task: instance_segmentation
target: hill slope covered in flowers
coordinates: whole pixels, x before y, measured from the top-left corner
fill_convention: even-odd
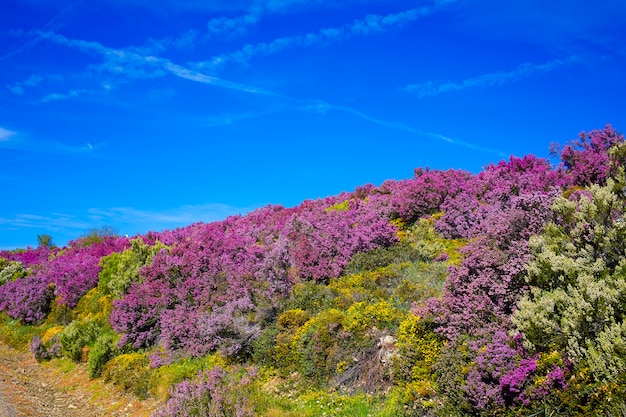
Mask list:
[[[626,412],[626,225],[622,217],[626,203],[626,147],[623,136],[609,126],[582,135],[558,151],[562,163],[555,167],[546,160],[530,156],[492,164],[476,175],[458,170],[441,171],[417,169],[413,178],[359,187],[355,191],[290,207],[270,206],[222,221],[128,238],[95,232],[60,248],[44,246],[0,253],[0,335],[6,344],[28,346],[38,360],[56,360],[60,356],[88,363],[89,373],[143,397],[152,396],[165,401],[157,416],[282,416],[621,415]]]

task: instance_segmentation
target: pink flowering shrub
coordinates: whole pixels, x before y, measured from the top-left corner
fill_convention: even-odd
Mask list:
[[[287,225],[285,232],[291,244],[290,251],[297,276],[302,279],[312,279],[318,281],[323,281],[340,276],[353,254],[366,251],[382,246],[388,246],[397,240],[395,235],[396,229],[389,221],[388,217],[380,210],[379,206],[365,200],[349,199],[344,201],[345,206],[338,210],[333,210],[322,201],[312,202],[306,202],[298,208],[298,212]]]
[[[611,125],[607,125],[604,129],[593,130],[589,133],[581,132],[578,139],[571,142],[562,149],[560,156],[564,166],[570,174],[575,185],[603,184],[611,173],[611,166],[609,152],[610,148],[620,143],[624,143],[624,135],[617,132]]]
[[[24,324],[35,324],[40,322],[49,314],[51,307],[51,303],[54,297],[54,289],[44,275],[36,274],[8,282],[0,287],[0,311],[5,311],[10,317],[21,320]]]
[[[59,303],[73,309],[81,297],[98,284],[98,275],[100,268],[99,263],[102,258],[114,252],[121,252],[130,245],[127,238],[107,237],[101,241],[88,246],[72,246],[43,265],[42,269],[36,273],[55,285],[55,294],[58,298]]]
[[[48,260],[49,257],[57,251],[47,246],[39,246],[35,248],[28,247],[26,250],[0,251],[0,258],[4,258],[9,261],[20,262],[25,269],[31,268],[39,265]]]
[[[376,209],[376,205],[343,196],[305,203],[294,209],[271,206],[257,210],[246,216],[234,216],[223,221],[204,225],[196,225],[178,233],[187,236],[174,242],[169,252],[161,251],[141,272],[143,279],[131,285],[126,295],[114,302],[110,322],[114,329],[121,334],[120,347],[127,344],[136,349],[159,345],[166,352],[165,356],[189,355],[200,356],[217,349],[228,356],[245,356],[249,343],[259,335],[259,317],[254,318],[263,308],[272,309],[288,296],[290,288],[297,279],[323,281],[340,274],[354,253],[365,251],[395,241],[396,228]],[[153,366],[167,360],[158,355],[153,357]],[[341,209],[332,209],[336,204],[342,204]]]
[[[570,184],[570,178],[561,170],[552,170],[548,161],[531,155],[521,158],[511,157],[509,161],[489,166],[479,174],[469,179],[465,184],[462,191],[456,195],[445,200],[441,205],[444,215],[436,224],[437,228],[442,235],[449,238],[470,238],[478,236],[483,233],[482,225],[485,219],[498,217],[494,210],[503,211],[510,207],[513,199],[526,194],[549,194],[553,195]]]
[[[440,210],[441,204],[448,198],[452,198],[459,193],[471,177],[470,173],[458,170],[452,170],[444,171],[432,170],[415,169],[415,177],[411,179],[396,181],[389,180],[384,182],[378,191],[387,206],[392,218],[399,218],[406,222],[411,223],[424,216],[433,214]]]
[[[172,390],[170,399],[164,407],[152,415],[152,417],[220,417],[230,416],[245,417],[251,417],[255,415],[253,405],[249,399],[247,391],[250,384],[257,372],[254,368],[244,371],[243,375],[239,376],[229,373],[217,365],[211,370],[199,373],[193,381],[184,381],[175,386]]]

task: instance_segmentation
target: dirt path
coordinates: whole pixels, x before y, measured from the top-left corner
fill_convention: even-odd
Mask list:
[[[154,400],[139,401],[135,396],[122,393],[115,387],[105,384],[99,379],[89,381],[85,365],[59,362],[39,364],[30,353],[22,353],[0,343],[0,417],[20,417],[24,416],[47,417],[98,417],[102,416],[121,417],[147,417],[160,405]]]

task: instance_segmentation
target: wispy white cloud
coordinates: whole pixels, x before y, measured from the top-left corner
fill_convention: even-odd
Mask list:
[[[10,140],[16,133],[16,132],[0,127],[0,142],[6,142]]]
[[[160,77],[168,74],[191,81],[251,94],[281,97],[287,99],[279,94],[260,88],[240,83],[233,82],[203,73],[172,62],[168,59],[149,55],[142,55],[141,51],[110,48],[97,42],[72,39],[53,33],[44,34],[47,40],[88,53],[94,53],[104,58],[104,63],[90,66],[84,75],[87,77],[94,73],[106,72],[110,74],[118,75],[127,80],[142,79]],[[94,91],[75,89],[67,93],[52,93],[45,96],[41,101],[46,102],[74,98],[84,93],[90,93]]]
[[[246,14],[232,18],[224,16],[222,16],[209,20],[207,24],[207,29],[209,36],[216,37],[224,36],[228,38],[233,38],[243,36],[247,32],[249,27],[258,23],[262,16],[263,12],[261,8],[257,7],[251,10]]]
[[[68,93],[64,94],[58,93],[52,93],[45,96],[39,102],[44,103],[52,101],[66,100],[77,97],[84,94],[93,92],[88,90],[82,89],[71,89]]]
[[[240,50],[216,56],[208,60],[195,63],[194,67],[203,70],[217,70],[229,63],[244,65],[257,56],[264,56],[273,54],[290,48],[320,46],[338,42],[353,36],[366,36],[384,32],[407,25],[426,15],[433,13],[439,6],[416,8],[388,15],[370,15],[342,26],[325,28],[317,31],[299,35],[280,37],[268,42],[263,42],[255,44],[247,44]]]
[[[368,115],[351,107],[339,106],[320,101],[316,103],[310,104],[304,107],[304,110],[313,111],[324,113],[332,110],[350,114],[374,124],[397,130],[402,131],[448,143],[460,147],[477,151],[496,155],[503,158],[508,156],[505,152],[447,136],[439,133],[426,131],[401,123],[392,122]]]
[[[236,207],[224,204],[214,203],[215,204],[191,205],[186,205],[174,208],[159,210],[145,210],[128,207],[122,207],[103,209],[92,208],[88,210],[88,220],[94,224],[111,224],[120,229],[127,230],[131,233],[163,230],[187,225],[197,222],[211,222],[221,220],[231,215],[244,214],[258,207]]]
[[[568,65],[581,61],[581,57],[571,56],[565,59],[556,59],[542,64],[524,63],[514,70],[510,71],[502,71],[485,74],[458,82],[452,82],[430,81],[419,84],[410,84],[402,88],[405,91],[413,93],[420,97],[435,96],[443,93],[457,91],[474,88],[482,88],[501,85],[515,82],[521,79],[533,76],[538,76]]]
[[[201,72],[192,70],[180,65],[169,62],[171,61],[163,60],[163,68],[173,75],[191,81],[237,91],[257,95],[271,96],[288,100],[292,100],[291,98],[269,90],[245,84],[233,82],[217,77],[205,74]]]
[[[147,50],[152,51],[152,53],[158,53],[170,49],[193,50],[200,38],[200,31],[193,29],[191,29],[183,33],[175,36],[170,36],[165,38],[157,39],[152,38],[147,41]]]
[[[24,87],[35,87],[39,85],[46,77],[45,77],[39,74],[34,74],[29,76],[25,81],[7,85],[7,87],[13,94],[20,95],[25,94]],[[58,79],[59,76],[52,77]],[[51,78],[49,76],[46,78]]]
[[[58,213],[52,213],[48,215],[25,214],[17,214],[11,217],[0,217],[0,229],[10,230],[21,229],[36,229],[48,232],[53,232],[67,230],[82,231],[91,227],[91,223],[86,220],[78,218],[73,215]]]

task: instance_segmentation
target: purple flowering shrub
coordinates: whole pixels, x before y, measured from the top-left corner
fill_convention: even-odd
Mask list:
[[[555,413],[568,413],[558,401],[597,406],[601,399],[617,398],[626,368],[623,352],[626,331],[623,286],[625,230],[622,226],[625,153],[624,137],[608,125],[603,129],[585,133],[558,151],[562,162],[557,167],[532,155],[491,164],[476,175],[457,170],[416,170],[413,178],[360,187],[353,192],[302,203],[296,207],[269,206],[210,224],[199,223],[169,231],[152,232],[133,240],[115,237],[108,229],[97,230],[60,249],[45,247],[0,253],[0,310],[28,325],[44,321],[55,301],[76,320],[59,335],[62,351],[76,359],[86,345],[96,352],[90,359],[90,375],[97,375],[121,352],[141,350],[141,370],[149,358],[153,367],[216,352],[240,363],[265,353],[264,362],[318,383],[340,387],[357,386],[353,377],[377,362],[375,340],[383,333],[396,336],[401,357],[396,361],[403,404],[413,411],[421,394],[421,406],[437,404],[439,415],[533,415],[541,403]],[[166,409],[155,415],[253,415],[245,393],[250,376],[236,377],[217,367],[175,387]],[[32,348],[37,357],[45,358],[51,350],[35,337]],[[391,383],[388,374],[377,382]],[[411,302],[414,316],[406,317]]]
[[[616,145],[624,142],[624,135],[619,133],[610,125],[606,125],[604,129],[593,130],[589,133],[581,132],[578,139],[573,141],[568,144],[561,150],[560,155],[563,165],[567,170],[571,176],[574,184],[583,186],[591,184],[604,184],[608,177],[616,172],[611,172],[611,164],[609,152],[610,148]],[[555,148],[552,152],[556,153],[559,151]]]
[[[32,339],[30,345],[30,350],[34,356],[37,361],[45,361],[56,358],[61,356],[61,343],[57,337],[53,337],[47,342],[49,343],[44,343],[39,335],[35,335]]]
[[[35,324],[41,322],[47,316],[51,309],[51,303],[54,297],[54,289],[44,275],[36,274],[8,282],[0,287],[0,310],[6,312],[10,317],[21,320],[24,324]]]
[[[525,266],[531,255],[528,246],[528,239],[531,235],[540,231],[543,226],[551,217],[550,206],[557,193],[553,190],[545,193],[528,193],[512,197],[506,205],[502,204],[483,209],[484,219],[474,227],[477,236],[460,251],[464,257],[458,266],[451,266],[442,297],[437,299],[431,299],[421,314],[434,315],[439,326],[437,331],[452,341],[462,334],[477,335],[492,334],[509,321],[509,317],[526,286],[523,274]]]
[[[48,258],[56,252],[56,250],[47,246],[39,246],[36,248],[29,247],[24,250],[18,250],[8,251],[6,250],[0,251],[0,258],[3,258],[9,261],[20,262],[25,269],[31,268],[39,265],[48,260]]]
[[[60,253],[44,265],[38,274],[45,276],[47,280],[55,284],[55,294],[58,298],[59,303],[72,309],[78,303],[79,299],[98,284],[98,274],[100,270],[100,259],[114,252],[121,252],[129,246],[128,238],[107,237],[89,246],[75,245]]]
[[[531,156],[520,158],[511,157],[509,161],[486,167],[481,173],[469,179],[465,184],[462,191],[456,195],[445,200],[440,207],[445,213],[436,224],[438,231],[444,236],[450,238],[471,238],[483,235],[484,231],[484,222],[489,219],[496,219],[500,213],[507,210],[517,202],[515,200],[526,195],[546,194],[554,196],[557,191],[561,191],[570,184],[570,178],[561,170],[552,170],[549,161]]]
[[[322,200],[315,202],[306,202],[298,208],[298,212],[287,225],[285,232],[291,243],[291,254],[297,276],[302,279],[312,279],[319,282],[339,276],[354,254],[383,246],[388,246],[397,241],[395,227],[389,222],[389,218],[380,210],[378,205],[368,201],[351,198],[343,201],[341,208],[337,209]]]
[[[185,238],[177,240],[168,252],[160,251],[149,265],[141,270],[142,280],[132,284],[121,299],[114,301],[110,322],[114,329],[122,335],[120,346],[129,345],[135,349],[159,345],[170,356],[184,355],[201,356],[218,349],[228,356],[245,357],[250,342],[259,335],[259,309],[273,309],[286,298],[292,285],[299,280],[323,281],[341,274],[353,254],[395,242],[396,229],[374,204],[345,195],[334,198],[306,202],[294,209],[270,206],[257,210],[246,216],[234,216],[220,222],[190,227]],[[155,355],[153,365],[160,364],[160,359]]]
[[[442,203],[448,198],[452,198],[459,193],[471,177],[470,173],[458,170],[439,171],[419,168],[415,170],[415,176],[411,179],[396,181],[391,180],[385,181],[377,191],[382,194],[378,200],[383,200],[389,211],[392,218],[399,218],[406,222],[411,223],[422,217],[438,212]],[[371,198],[377,199],[377,195]]]
[[[623,143],[623,137],[608,127],[602,131],[594,131],[564,149],[562,165],[552,171],[546,161],[528,157],[490,166],[469,181],[463,191],[442,203],[444,214],[435,225],[444,236],[471,238],[470,243],[461,250],[464,256],[460,264],[451,268],[442,297],[414,307],[416,313],[433,318],[438,325],[435,331],[450,340],[442,352],[439,367],[439,383],[452,409],[482,410],[488,413],[501,414],[505,408],[516,407],[536,411],[538,401],[547,401],[554,412],[565,412],[558,405],[565,393],[573,393],[567,382],[577,364],[565,358],[587,355],[585,375],[613,375],[623,368],[623,361],[608,351],[621,340],[616,326],[598,333],[604,350],[602,355],[587,335],[598,314],[606,310],[606,302],[576,322],[584,303],[569,303],[570,298],[586,294],[536,291],[529,294],[530,286],[540,283],[552,289],[556,279],[571,288],[576,279],[571,274],[573,266],[561,255],[554,255],[570,222],[583,217],[573,213],[577,203],[565,204],[559,196],[563,190],[590,182],[606,182],[609,174],[623,172],[619,162],[611,159],[615,145]],[[615,254],[619,245],[613,244],[611,251],[596,249],[619,235],[581,221],[567,239],[580,239],[580,253],[571,246],[566,250],[575,252],[576,265],[583,265],[589,257],[589,268],[597,275],[599,258],[610,265],[618,265]],[[594,210],[580,209],[588,216],[600,216],[603,209],[611,213],[602,219],[617,218],[619,205],[614,203],[599,203],[602,208]],[[602,291],[603,297],[586,290],[591,299],[611,298],[615,290]],[[571,192],[572,199],[589,198],[589,191]],[[543,235],[549,224],[550,235],[529,245],[537,235]],[[514,342],[507,335],[515,332],[515,326],[523,332]],[[564,344],[571,341],[571,349],[553,349]],[[552,208],[568,206],[568,214]],[[544,243],[544,252],[538,252],[539,242]],[[620,309],[611,308],[611,312],[616,318]],[[595,292],[605,278],[594,283]],[[559,359],[551,362],[545,359],[555,355]],[[576,339],[573,335],[583,335],[584,341]],[[609,188],[621,191],[613,182]],[[588,282],[582,273],[577,279]],[[529,279],[528,264],[533,264]],[[568,326],[566,330],[554,330],[559,327]]]
[[[251,417],[255,415],[254,410],[247,391],[256,374],[256,370],[252,368],[242,372],[240,376],[228,372],[219,366],[215,366],[212,370],[199,373],[193,381],[184,381],[173,387],[170,399],[164,407],[152,415],[152,417],[225,417],[229,416],[246,417]]]

